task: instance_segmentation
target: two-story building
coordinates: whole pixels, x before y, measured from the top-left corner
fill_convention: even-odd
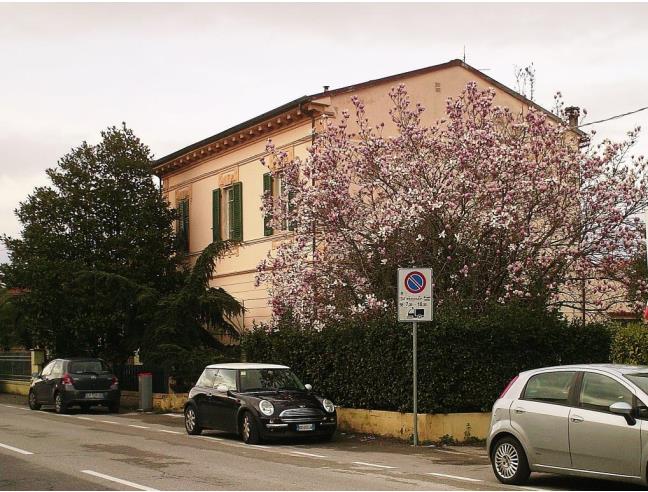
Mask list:
[[[261,210],[263,193],[274,185],[267,175],[268,170],[261,161],[266,153],[266,143],[270,137],[277,149],[286,151],[290,157],[296,156],[305,157],[322,117],[337,118],[344,109],[352,110],[351,98],[354,94],[364,101],[369,121],[385,123],[384,135],[395,131],[388,114],[391,104],[388,94],[391,87],[404,82],[412,100],[424,104],[423,122],[428,125],[444,117],[447,97],[459,95],[469,81],[475,81],[480,88],[492,87],[496,92],[495,103],[517,112],[523,112],[533,107],[555,116],[521,95],[460,60],[453,60],[446,63],[301,97],[247,121],[190,145],[157,160],[154,168],[161,181],[162,189],[171,206],[177,208],[181,218],[178,232],[190,257],[195,257],[214,239],[236,239],[242,242],[231,254],[218,262],[211,285],[223,288],[241,301],[247,311],[238,324],[241,329],[249,328],[255,320],[261,322],[269,320],[268,294],[265,286],[255,287],[256,267],[289,232],[268,228]]]

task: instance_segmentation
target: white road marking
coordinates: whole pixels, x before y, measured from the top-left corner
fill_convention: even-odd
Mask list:
[[[171,417],[181,418],[185,416],[183,414],[167,413],[165,414],[163,414],[163,415]]]
[[[384,465],[368,463],[364,462],[353,462],[353,464],[361,465],[366,466],[381,468],[388,469],[395,469],[396,467]]]
[[[0,447],[19,453],[25,455],[30,455],[34,454],[34,453],[11,446],[4,444],[0,443]]]
[[[452,475],[439,473],[428,473],[426,474],[444,478],[448,478],[458,480],[473,482],[482,482],[483,480],[471,478]]]
[[[82,416],[78,416],[75,418],[83,420],[94,421],[94,419],[92,418]]]
[[[99,422],[107,423],[110,424],[114,424],[119,425],[119,423],[114,421],[103,420],[99,420]]]
[[[160,432],[168,433],[173,434],[182,434],[181,432],[169,430],[161,429],[156,429]]]
[[[148,491],[155,491],[159,490],[151,487],[141,485],[125,480],[114,477],[90,470],[81,470],[81,472],[90,475],[114,482],[134,488],[141,490]]]
[[[150,427],[143,426],[139,425],[132,424],[128,424],[128,426],[141,429],[149,429]]]
[[[304,452],[296,451],[290,451],[291,454],[294,454],[306,456],[320,458],[326,458],[326,456],[322,455]]]
[[[198,436],[188,436],[190,437],[194,437],[211,441],[223,441],[223,439],[222,438],[206,436],[196,435]]]
[[[61,417],[66,417],[73,418],[76,416],[67,414],[62,414],[56,413],[52,414],[48,412],[44,412],[51,415],[55,415]]]
[[[462,452],[449,450],[439,449],[435,449],[436,451],[444,453],[453,454],[464,455],[468,455],[472,453],[470,453]]]

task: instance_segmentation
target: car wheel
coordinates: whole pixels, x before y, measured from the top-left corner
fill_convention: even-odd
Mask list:
[[[512,484],[516,485],[525,483],[528,480],[530,473],[528,462],[524,451],[520,443],[515,438],[509,437],[504,437],[496,443],[493,449],[491,459],[492,467],[497,478],[501,482],[505,484]]]
[[[185,427],[187,434],[192,435],[198,435],[202,433],[202,429],[198,423],[198,416],[195,407],[190,405],[186,408],[184,413],[185,421]]]
[[[55,409],[56,413],[61,414],[66,413],[67,411],[67,405],[64,400],[63,398],[62,391],[61,393],[60,391],[56,393],[55,398]]]
[[[41,406],[37,401],[36,394],[32,391],[30,391],[28,396],[28,400],[29,408],[32,410],[40,410]]]
[[[243,440],[246,444],[259,444],[261,440],[258,427],[254,418],[250,412],[245,412],[242,419],[241,424],[241,436]]]

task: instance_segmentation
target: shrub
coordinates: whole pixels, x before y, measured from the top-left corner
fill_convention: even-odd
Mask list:
[[[613,337],[611,349],[611,358],[613,362],[618,363],[642,365],[648,364],[648,327],[642,323],[633,323],[623,326],[619,325],[615,327]]]
[[[484,317],[473,317],[462,312],[446,312],[443,317],[431,323],[418,323],[418,353],[419,411],[430,413],[484,411],[489,410],[497,396],[512,377],[523,370],[564,363],[608,362],[610,337],[607,329],[600,325],[584,327],[568,323],[555,314],[518,307],[493,306]],[[296,329],[287,324],[268,333],[259,327],[243,337],[242,347],[248,361],[282,363],[290,366],[303,381],[311,383],[319,393],[346,407],[399,411],[412,411],[412,343],[410,326],[390,319],[377,319],[365,323],[351,322],[331,325],[320,332]]]

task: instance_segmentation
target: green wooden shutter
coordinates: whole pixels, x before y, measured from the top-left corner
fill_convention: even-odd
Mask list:
[[[214,189],[212,193],[212,241],[214,242],[222,240],[221,231],[221,189]]]
[[[232,195],[230,214],[230,239],[237,241],[243,241],[243,227],[242,204],[242,182],[238,182],[233,184],[231,191]]]
[[[270,172],[263,175],[263,186],[264,196],[268,194],[268,191],[272,196],[273,182],[273,178]],[[269,236],[273,234],[273,229],[270,225],[271,221],[271,214],[264,214],[264,236]]]
[[[288,202],[288,210],[289,214],[288,225],[288,230],[293,232],[295,223],[294,219],[292,219],[295,207],[293,201],[294,203],[294,193],[295,192],[289,191],[287,196]]]
[[[181,250],[187,253],[189,252],[189,202],[188,198],[184,198],[178,202],[178,233],[179,243]]]

